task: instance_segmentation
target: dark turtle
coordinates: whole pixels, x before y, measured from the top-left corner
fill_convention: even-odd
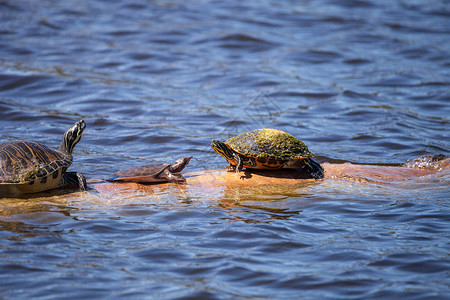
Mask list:
[[[84,121],[80,120],[71,127],[65,133],[60,146],[58,150],[54,150],[40,143],[31,141],[15,141],[0,143],[0,196],[10,196],[22,194],[40,192],[67,185],[78,185],[83,191],[86,187],[86,181],[83,175],[79,173],[66,171],[73,161],[72,154],[74,147],[80,140],[83,132],[86,126]]]
[[[311,158],[315,155],[309,151],[307,146],[302,141],[288,133],[275,129],[264,128],[260,129],[252,130],[231,138],[225,142],[214,140],[211,143],[211,147],[228,161],[229,168],[238,172],[244,167],[251,169],[269,169],[294,168],[303,168],[308,172],[311,177],[318,179],[324,176],[323,169],[319,164]]]
[[[172,164],[150,165],[146,165],[122,170],[115,173],[112,178],[108,179],[108,181],[115,182],[132,182],[149,184],[150,183],[157,183],[170,182],[182,184],[186,183],[186,179],[182,176],[180,172],[187,166],[192,156],[187,158],[183,157]]]

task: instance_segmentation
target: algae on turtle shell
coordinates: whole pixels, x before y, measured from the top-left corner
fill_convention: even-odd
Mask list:
[[[38,164],[35,164],[33,168],[29,170],[20,176],[20,182],[25,182],[35,180],[35,179],[40,177],[43,176],[43,173],[40,168]]]
[[[289,159],[313,157],[314,155],[309,152],[308,148],[301,140],[290,134],[280,130],[267,128],[248,131],[237,136],[233,137],[225,142],[236,151],[245,155],[253,157],[266,157],[282,159]]]

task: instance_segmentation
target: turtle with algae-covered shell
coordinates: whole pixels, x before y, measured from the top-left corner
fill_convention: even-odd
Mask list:
[[[249,131],[236,136],[224,142],[213,140],[210,145],[215,151],[226,159],[229,164],[229,168],[238,172],[244,168],[253,169],[270,169],[295,168],[304,168],[312,178],[318,179],[323,178],[324,174],[323,169],[316,161],[311,158],[315,155],[309,151],[307,146],[299,139],[288,133],[281,130],[266,128]]]

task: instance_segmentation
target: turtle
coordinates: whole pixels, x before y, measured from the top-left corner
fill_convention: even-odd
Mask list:
[[[309,151],[307,146],[299,139],[284,131],[270,128],[263,128],[249,131],[233,137],[224,142],[216,140],[212,140],[211,145],[214,151],[224,157],[229,163],[229,170],[241,171],[244,167],[248,169],[263,169],[304,168],[312,178],[319,179],[324,177],[324,171],[318,162],[312,159],[314,155]]]
[[[65,132],[64,136],[58,149],[54,150],[43,144],[33,141],[29,141],[19,140],[0,143],[0,196],[11,196],[24,194],[41,192],[67,185],[75,185],[84,191],[86,188],[86,179],[81,173],[75,172],[65,172],[73,161],[72,152],[75,146],[80,140],[83,132],[86,126],[84,120],[80,120]]]
[[[187,166],[192,156],[190,157],[182,157],[172,164],[167,164],[145,165],[132,168],[125,169],[117,172],[112,175],[114,176],[106,180],[108,181],[113,182],[133,182],[146,184],[157,183],[171,182],[181,184],[185,184],[186,180],[180,172]]]

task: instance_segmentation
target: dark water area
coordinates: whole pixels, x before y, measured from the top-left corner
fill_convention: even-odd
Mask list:
[[[181,156],[194,155],[188,170],[221,169],[227,163],[210,149],[211,139],[224,139],[247,130],[265,127],[282,129],[302,139],[321,162],[397,165],[425,154],[450,156],[450,5],[448,1],[376,1],[372,0],[274,1],[52,1],[0,0],[0,142],[26,138],[57,147],[65,130],[82,117],[88,126],[74,153],[73,171],[81,171],[88,179],[104,178],[116,170],[149,163],[173,161]],[[340,180],[324,180],[270,192],[255,188],[225,190],[215,196],[196,188],[184,190],[174,187],[149,193],[99,195],[95,192],[41,196],[28,199],[0,199],[0,299],[59,298],[244,299],[444,299],[450,295],[449,224],[450,175],[446,173],[388,185]]]

